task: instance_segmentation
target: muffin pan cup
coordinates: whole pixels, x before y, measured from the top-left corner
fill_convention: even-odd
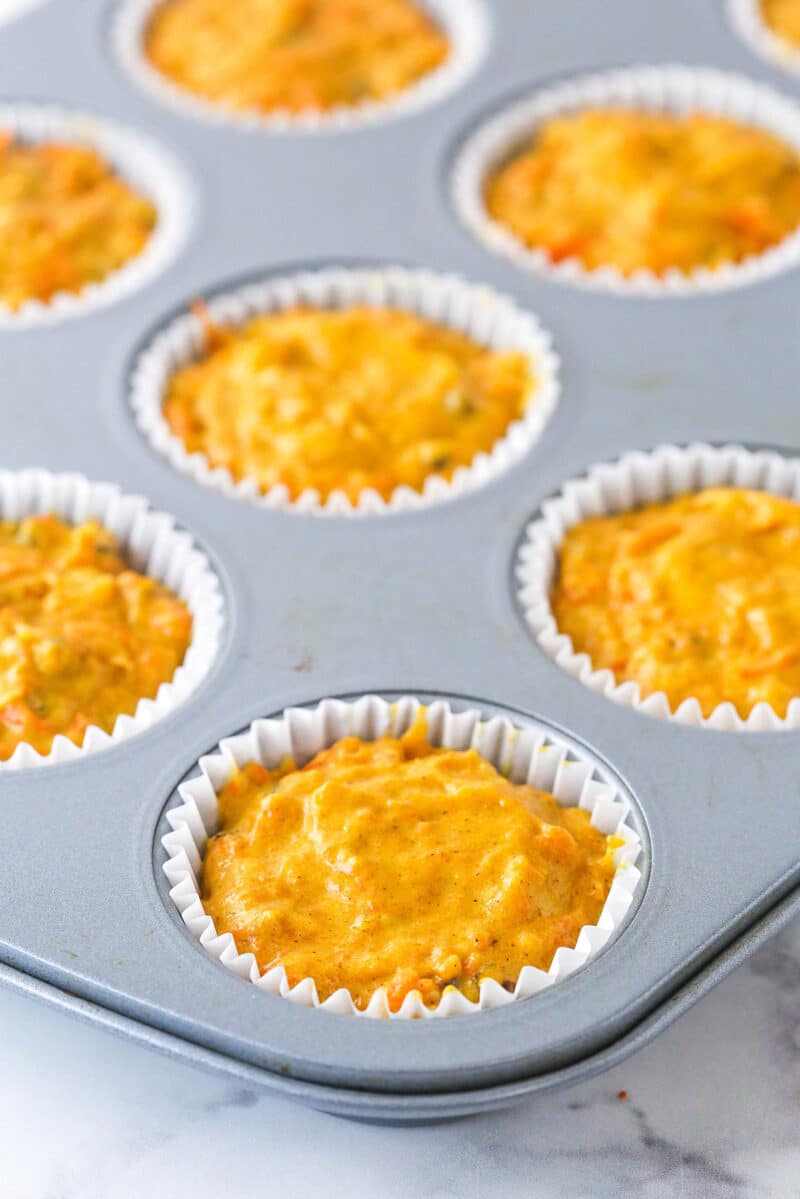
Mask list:
[[[133,713],[119,715],[109,733],[96,725],[89,725],[80,744],[60,734],[55,737],[50,751],[42,755],[31,745],[22,741],[7,760],[0,761],[0,772],[60,764],[104,750],[144,731],[171,712],[200,685],[213,665],[221,643],[224,625],[223,599],[219,582],[209,561],[187,532],[178,529],[169,514],[154,511],[142,496],[123,495],[117,485],[91,482],[83,475],[32,470],[0,471],[0,520],[18,521],[35,514],[53,513],[69,524],[79,524],[94,519],[115,535],[121,553],[132,568],[162,583],[185,603],[193,617],[192,635],[186,654],[171,679],[165,679],[154,697],[141,697]]]
[[[450,53],[446,61],[403,90],[384,100],[370,100],[354,105],[338,105],[326,111],[293,113],[287,109],[261,113],[257,110],[236,110],[206,98],[183,87],[169,78],[150,61],[142,46],[150,18],[161,0],[122,0],[114,14],[111,32],[113,49],[119,65],[135,83],[163,105],[198,119],[244,129],[297,133],[321,133],[344,132],[390,121],[437,103],[466,84],[485,56],[490,36],[490,23],[485,0],[417,0],[418,5],[433,17],[450,41]]]
[[[458,751],[473,748],[505,777],[552,793],[561,805],[579,807],[591,814],[591,827],[620,841],[614,852],[615,874],[597,924],[582,927],[574,945],[558,947],[546,969],[524,964],[511,991],[489,978],[481,980],[479,1000],[473,1002],[454,988],[446,988],[435,1008],[426,1007],[418,990],[409,993],[396,1013],[391,1010],[385,988],[376,988],[363,1012],[357,1008],[349,991],[342,987],[321,1002],[313,975],[290,984],[283,966],[261,972],[253,954],[240,952],[232,933],[220,934],[201,900],[200,884],[207,841],[218,829],[218,796],[236,768],[254,761],[273,771],[290,758],[298,768],[343,737],[354,736],[369,741],[385,736],[400,737],[410,728],[423,708],[413,695],[390,703],[378,696],[366,695],[352,703],[326,698],[314,710],[289,709],[279,719],[255,721],[242,735],[222,741],[217,752],[200,760],[197,776],[180,785],[181,804],[168,810],[165,817],[173,830],[161,839],[167,856],[163,869],[171,885],[170,896],[188,929],[210,955],[227,968],[262,989],[296,1003],[343,1015],[398,1019],[444,1018],[493,1010],[515,1000],[527,999],[568,977],[596,956],[622,929],[640,886],[643,874],[636,866],[641,847],[639,835],[626,821],[631,802],[587,752],[579,756],[545,729],[519,729],[501,717],[482,721],[479,710],[454,711],[446,701],[437,700],[424,710],[429,743]]]
[[[292,499],[282,483],[262,492],[253,476],[235,479],[225,467],[214,468],[203,452],[190,452],[164,419],[162,408],[173,372],[202,355],[205,337],[200,319],[192,313],[183,314],[158,333],[137,359],[132,378],[131,403],[138,426],[154,448],[176,468],[201,483],[227,495],[269,507],[330,516],[364,516],[407,511],[453,499],[487,483],[523,457],[536,444],[556,408],[559,397],[559,360],[550,336],[534,316],[490,288],[471,285],[457,277],[387,266],[369,269],[330,268],[273,277],[212,298],[207,305],[212,321],[229,328],[241,328],[258,315],[305,305],[335,310],[364,304],[397,309],[464,333],[478,344],[497,351],[521,353],[527,359],[534,385],[525,400],[525,413],[509,425],[502,437],[448,477],[431,472],[420,490],[398,485],[386,500],[374,489],[364,489],[354,504],[343,490],[324,497],[309,487]]]
[[[536,88],[531,94],[504,107],[476,130],[458,151],[450,182],[453,205],[467,229],[488,249],[506,257],[518,267],[573,285],[656,298],[672,295],[700,295],[750,284],[795,267],[800,261],[800,230],[794,231],[764,252],[714,269],[700,267],[688,272],[672,269],[659,274],[643,269],[626,276],[612,264],[589,269],[576,256],[554,262],[545,249],[527,246],[519,237],[490,215],[484,203],[483,188],[487,177],[529,143],[539,127],[552,119],[589,108],[641,109],[681,116],[699,111],[766,129],[800,152],[800,109],[772,89],[741,75],[706,68],[658,64],[573,76],[548,88]]]
[[[121,125],[89,112],[57,107],[51,104],[10,103],[0,96],[0,129],[13,131],[21,142],[33,144],[45,141],[54,141],[87,146],[97,151],[125,183],[152,203],[157,211],[156,225],[141,252],[97,282],[90,283],[77,292],[58,291],[49,301],[28,300],[16,310],[0,301],[0,331],[56,322],[84,314],[113,303],[157,276],[182,249],[190,234],[193,220],[194,196],[185,171],[177,159],[162,147],[157,138],[145,135],[132,127]]]
[[[43,5],[0,30],[0,77],[7,97],[92,111],[146,131],[188,164],[200,203],[192,242],[151,283],[81,320],[0,332],[0,393],[3,397],[2,466],[106,478],[172,516],[207,556],[220,582],[227,614],[219,650],[201,686],[142,735],[76,761],[0,776],[6,838],[0,889],[0,964],[6,981],[162,1049],[318,1107],[368,1119],[411,1121],[484,1110],[587,1077],[645,1043],[800,907],[800,791],[796,732],[722,732],[654,719],[607,701],[568,675],[536,644],[517,607],[514,566],[523,532],[547,499],[595,464],[663,444],[734,442],[790,450],[797,442],[796,272],[785,271],[746,288],[649,304],[639,297],[556,286],[485,249],[458,223],[447,194],[453,155],[490,112],[561,78],[664,56],[728,70],[750,71],[796,98],[800,89],[753,58],[714,4],[623,1],[579,24],[563,21],[563,4],[495,0],[490,55],[468,85],[415,115],[338,138],[247,132],[185,118],[149,99],[118,70],[108,40],[114,5],[100,0],[63,0]],[[391,701],[404,693],[542,729],[598,761],[630,796],[633,825],[642,842],[642,883],[624,929],[593,961],[535,997],[474,1015],[437,1020],[365,1020],[309,1009],[266,993],[220,966],[194,940],[169,896],[161,838],[171,831],[166,816],[202,756],[255,721],[331,697],[369,694]],[[563,398],[535,447],[488,484],[448,503],[380,519],[320,519],[235,501],[178,472],[141,436],[130,408],[130,378],[140,351],[192,300],[255,280],[334,264],[378,266],[398,262],[492,286],[551,329],[563,363]]]
[[[651,453],[631,452],[616,462],[594,465],[585,476],[566,482],[558,495],[544,502],[540,515],[528,525],[518,556],[516,568],[518,602],[526,622],[542,649],[565,671],[591,689],[618,703],[646,714],[696,727],[701,726],[724,731],[800,730],[800,695],[790,701],[784,716],[764,701],[757,704],[745,715],[740,715],[732,702],[719,703],[708,716],[704,716],[699,699],[688,695],[674,710],[663,691],[643,695],[637,682],[596,667],[586,653],[576,652],[570,637],[559,629],[550,604],[550,592],[557,575],[559,548],[568,530],[587,518],[616,514],[711,487],[737,487],[763,491],[800,503],[800,461],[773,452],[749,450],[741,446],[715,446],[696,444],[688,447],[660,446]]]

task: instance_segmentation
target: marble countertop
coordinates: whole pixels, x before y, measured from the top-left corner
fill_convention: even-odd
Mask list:
[[[639,1055],[592,1082],[523,1104],[509,1111],[438,1126],[406,1129],[367,1127],[309,1111],[160,1056],[8,990],[0,990],[2,1069],[0,1076],[0,1194],[3,1199],[140,1199],[144,1196],[191,1195],[193,1199],[215,1199],[267,1193],[347,1195],[352,1199],[469,1199],[473,1197],[601,1199],[725,1199],[743,1196],[800,1197],[800,922],[794,923]]]

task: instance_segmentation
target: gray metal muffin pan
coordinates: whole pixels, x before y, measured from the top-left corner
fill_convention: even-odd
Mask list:
[[[621,1],[567,10],[560,0],[496,0],[489,57],[467,87],[413,117],[347,134],[274,134],[209,125],[162,108],[122,76],[107,49],[110,5],[102,0],[57,0],[0,30],[1,98],[39,100],[96,111],[152,133],[176,152],[195,181],[198,214],[189,244],[171,269],[115,306],[62,324],[0,334],[1,466],[77,470],[142,494],[177,517],[208,551],[224,584],[228,620],[223,649],[211,674],[186,703],[146,734],[83,761],[0,776],[5,833],[0,889],[0,972],[5,981],[156,1046],[329,1111],[375,1120],[422,1121],[488,1109],[598,1072],[648,1040],[800,908],[800,738],[794,733],[736,734],[687,729],[619,708],[567,677],[532,642],[515,607],[510,570],[521,529],[544,497],[594,461],[664,441],[738,440],[792,447],[800,441],[797,407],[800,347],[795,328],[797,274],[703,299],[646,300],[593,293],[527,276],[476,245],[450,214],[446,191],[447,167],[461,138],[493,105],[559,75],[627,62],[678,61],[738,69],[799,96],[800,83],[753,58],[727,26],[722,4],[693,0]],[[618,772],[638,801],[649,846],[649,876],[639,909],[613,944],[586,968],[534,999],[476,1016],[420,1022],[374,1022],[316,1012],[261,993],[214,963],[193,941],[165,901],[159,840],[164,807],[199,755],[253,718],[329,694],[379,690],[447,693],[534,714],[590,746]],[[412,514],[362,519],[325,519],[273,512],[219,496],[171,470],[138,435],[126,402],[132,357],[148,335],[189,299],[245,278],[288,267],[344,261],[418,264],[488,282],[537,312],[554,335],[564,363],[564,400],[539,445],[497,482],[458,501]]]

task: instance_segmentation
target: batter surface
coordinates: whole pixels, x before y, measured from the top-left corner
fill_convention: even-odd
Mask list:
[[[545,250],[553,262],[575,257],[590,269],[614,265],[624,276],[643,269],[660,275],[671,268],[686,272],[739,261],[775,245],[800,225],[800,156],[796,150],[768,132],[716,116],[695,114],[684,117],[625,109],[592,109],[552,119],[537,131],[530,145],[489,177],[484,191],[488,213],[529,247]]]
[[[408,0],[237,0],[167,0],[156,8],[145,35],[145,52],[156,67],[181,87],[233,110],[269,112],[280,109],[294,112],[321,111],[391,97],[442,64],[449,55],[448,39],[424,9]]]
[[[582,926],[597,921],[614,877],[614,840],[592,829],[587,811],[560,807],[552,795],[509,782],[476,752],[435,749],[426,742],[423,718],[402,737],[366,742],[348,736],[298,770],[291,765],[271,773],[254,763],[235,774],[219,796],[221,832],[209,841],[203,874],[203,901],[219,932],[231,931],[240,952],[253,952],[262,971],[282,963],[292,984],[311,976],[323,1001],[341,987],[349,989],[357,1006],[364,1010],[377,987],[385,986],[394,1012],[409,992],[418,990],[427,1006],[435,1007],[448,986],[476,1001],[481,978],[492,978],[511,990],[525,964],[547,969],[558,946],[574,946]]]
[[[48,301],[58,292],[80,293],[88,284],[99,282],[143,251],[157,222],[156,208],[124,182],[95,150],[75,144],[45,143],[21,144],[11,133],[0,129],[0,302],[15,310],[28,300]]]
[[[616,516],[589,519],[569,530],[560,549],[560,571],[550,599],[559,629],[570,636],[576,651],[588,653],[595,668],[610,668],[618,679],[639,682],[643,696],[664,690],[674,710],[686,698],[697,697],[707,717],[719,703],[730,701],[744,718],[758,701],[768,702],[782,718],[791,699],[800,695],[800,504],[762,492],[740,489],[714,488]]]
[[[0,759],[7,760],[22,741],[47,754],[57,733],[81,745],[87,726],[96,725],[110,733],[119,714],[133,714],[140,698],[154,698],[162,682],[170,681],[185,655],[191,635],[192,617],[184,603],[156,581],[127,567],[113,535],[94,521],[72,527],[53,515],[28,517],[20,522],[0,521]]]
[[[772,32],[795,48],[800,50],[800,0],[761,0],[761,11],[764,22]]]
[[[398,310],[357,307],[341,311],[298,308],[258,317],[241,329],[207,329],[207,350],[200,360],[178,369],[169,383],[164,404],[164,419],[190,452],[202,452],[214,467],[226,467],[236,480],[252,476],[264,492],[277,483],[285,485],[293,499],[310,487],[324,499],[335,490],[343,490],[354,504],[363,490],[373,488],[386,500],[401,483],[419,491],[430,474],[451,478],[458,466],[470,464],[478,451],[488,451],[524,413],[534,387],[527,358],[522,353],[489,351],[458,332]]]

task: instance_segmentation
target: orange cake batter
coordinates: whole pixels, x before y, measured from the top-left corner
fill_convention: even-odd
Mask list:
[[[460,465],[468,465],[479,451],[487,451],[524,412],[534,386],[527,359],[522,353],[489,351],[458,332],[398,310],[357,307],[340,311],[299,308],[258,317],[241,329],[207,329],[207,349],[198,361],[178,369],[169,383],[164,406],[164,418],[189,451],[203,453],[213,467],[226,467],[235,479],[254,478],[263,492],[277,484],[285,485],[293,499],[307,488],[317,489],[323,499],[339,488],[355,503],[363,489],[373,488],[386,500],[401,483],[419,491],[432,473],[449,479]]]
[[[22,522],[0,521],[0,760],[7,760],[22,741],[46,755],[58,733],[81,745],[87,726],[96,725],[110,733],[119,714],[133,714],[141,698],[154,698],[161,684],[171,679],[187,653],[193,617],[183,602],[156,581],[127,567],[113,535],[93,520],[73,527],[52,515],[26,517]]]
[[[0,303],[16,310],[28,300],[48,301],[58,292],[79,293],[87,284],[99,282],[144,250],[158,217],[154,206],[125,183],[94,149],[76,144],[44,143],[24,144],[0,128]]]
[[[441,65],[450,53],[447,38],[424,9],[409,0],[237,0],[167,0],[156,7],[145,34],[145,51],[152,63],[175,83],[193,93],[233,110],[268,113],[279,109],[294,112],[320,111],[391,97]]]
[[[555,118],[538,130],[529,146],[488,178],[484,196],[489,214],[529,247],[545,250],[553,262],[575,257],[590,269],[614,265],[624,276],[643,269],[659,275],[672,268],[685,272],[737,262],[777,244],[800,225],[800,153],[770,133],[720,117],[698,114],[685,117],[625,109],[596,109]]]
[[[763,20],[771,31],[794,48],[800,50],[800,0],[762,0],[760,5]]]
[[[396,1011],[407,994],[417,989],[428,1006],[435,1007],[448,986],[477,1001],[481,979],[493,979],[512,990],[523,965],[548,969],[558,946],[574,946],[582,926],[598,919],[615,873],[613,854],[619,841],[593,830],[586,810],[561,807],[550,794],[511,783],[475,751],[438,750],[427,744],[423,717],[403,737],[366,742],[349,736],[319,754],[301,771],[291,763],[271,773],[253,762],[234,775],[219,796],[221,832],[210,840],[204,865],[203,902],[219,933],[231,931],[240,952],[253,952],[262,971],[282,964],[292,985],[310,976],[322,1000],[344,987],[363,1011],[377,987],[386,987],[391,1010]]]
[[[800,504],[759,491],[713,488],[615,516],[588,519],[568,531],[560,550],[560,571],[550,599],[559,630],[570,636],[576,651],[588,653],[594,667],[612,669],[618,680],[638,681],[643,695],[664,691],[673,709],[687,698],[697,697],[707,717],[719,703],[730,701],[744,718],[758,701],[768,702],[782,718],[791,699],[800,695]]]

